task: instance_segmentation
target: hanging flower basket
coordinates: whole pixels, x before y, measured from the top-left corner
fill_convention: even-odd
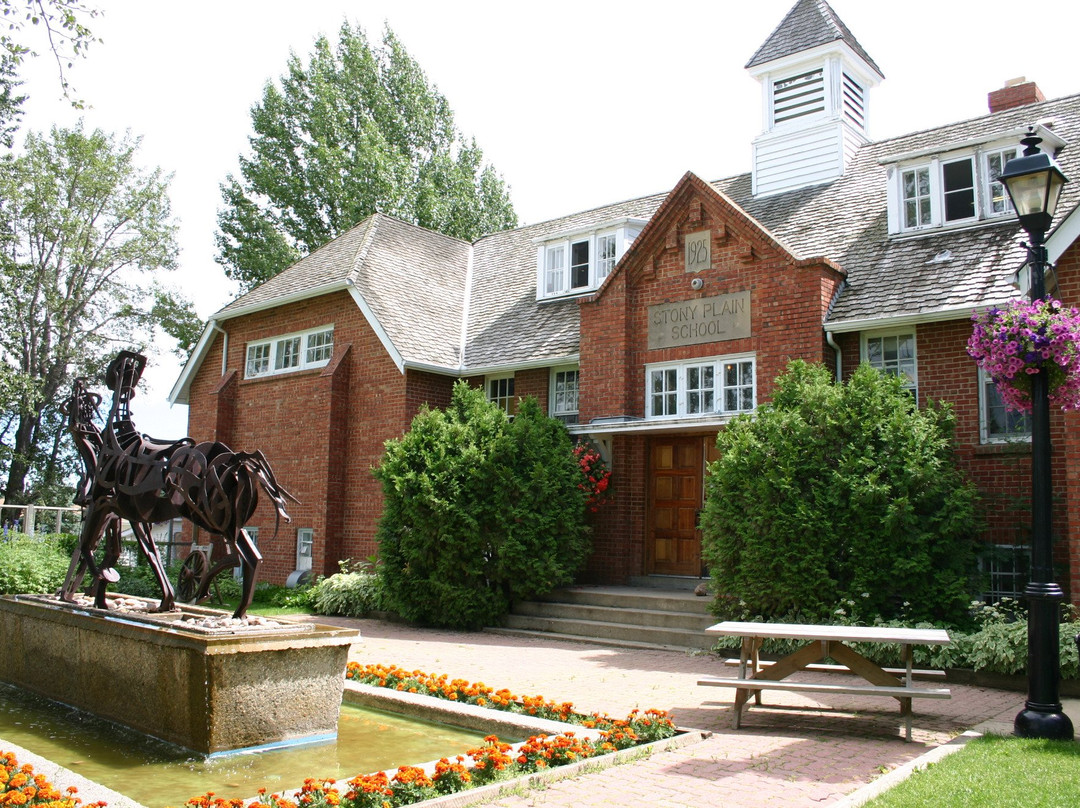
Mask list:
[[[973,314],[974,329],[967,346],[967,351],[994,381],[1007,409],[1022,412],[1031,412],[1031,377],[1041,369],[1048,370],[1049,403],[1065,410],[1080,410],[1080,311],[1051,299],[1033,301],[1013,300],[1001,308],[992,307],[983,313]]]

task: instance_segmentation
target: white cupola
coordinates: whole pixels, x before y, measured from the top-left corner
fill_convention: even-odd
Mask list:
[[[753,142],[753,195],[764,196],[823,183],[841,176],[851,155],[868,140],[869,90],[885,77],[825,0],[799,0],[746,65],[750,75],[761,83],[763,104],[763,132]]]

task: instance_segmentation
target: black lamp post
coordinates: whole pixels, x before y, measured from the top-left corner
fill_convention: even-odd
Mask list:
[[[1031,579],[1025,590],[1028,607],[1028,697],[1024,708],[1014,719],[1014,733],[1022,738],[1073,739],[1073,725],[1060,703],[1059,603],[1065,599],[1061,587],[1053,581],[1051,520],[1052,513],[1051,460],[1048,385],[1048,371],[1041,369],[1032,378],[1032,502]],[[1021,142],[1025,147],[1023,155],[1008,161],[999,178],[1008,191],[1019,220],[1029,237],[1027,248],[1031,275],[1030,299],[1035,302],[1045,296],[1044,273],[1048,263],[1045,235],[1051,224],[1061,189],[1067,179],[1050,156],[1040,151],[1038,145],[1041,141],[1032,127]]]

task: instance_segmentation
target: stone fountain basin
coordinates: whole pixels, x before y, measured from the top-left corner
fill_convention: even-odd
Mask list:
[[[248,618],[238,622],[215,610],[189,606],[162,615],[148,612],[157,602],[117,595],[109,598],[110,610],[96,610],[89,600],[70,605],[47,595],[0,596],[0,636],[4,637],[5,653],[0,655],[1,680],[205,755],[326,739],[336,735],[349,647],[361,638],[358,631],[282,619]]]

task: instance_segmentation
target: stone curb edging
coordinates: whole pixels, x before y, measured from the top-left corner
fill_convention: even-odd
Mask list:
[[[858,808],[912,776],[916,771],[921,770],[962,749],[969,741],[982,736],[981,732],[970,730],[957,736],[947,743],[929,750],[915,759],[904,764],[836,801],[829,804],[830,808]]]

